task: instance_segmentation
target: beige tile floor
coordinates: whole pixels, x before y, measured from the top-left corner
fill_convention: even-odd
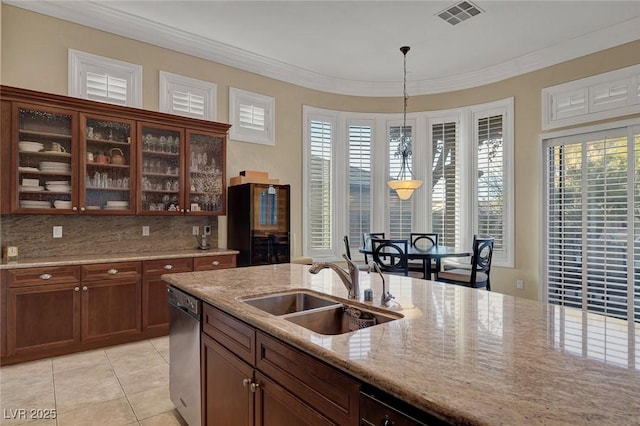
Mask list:
[[[169,397],[169,344],[167,336],[148,340],[9,366],[0,368],[0,424],[10,426],[25,424],[55,426],[96,425],[161,425],[187,425],[177,412]],[[34,419],[34,417],[52,415],[55,409],[55,419]]]

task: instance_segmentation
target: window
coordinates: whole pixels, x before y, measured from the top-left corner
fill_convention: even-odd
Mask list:
[[[69,48],[69,95],[81,98],[134,107],[142,108],[142,66],[74,50]]]
[[[230,119],[232,126],[230,130],[230,138],[235,140],[270,145],[275,145],[275,98],[246,91],[230,87],[230,104],[229,109],[230,115]]]
[[[438,233],[440,244],[451,246],[461,246],[461,240],[461,181],[458,139],[459,130],[457,121],[438,120],[431,122],[431,150],[432,154],[431,179],[431,214],[432,232]]]
[[[543,119],[542,128],[546,130],[571,125],[596,121],[602,119],[613,118],[629,114],[640,112],[640,65],[633,66],[566,83],[543,89],[542,93]]]
[[[305,215],[308,219],[306,223],[305,234],[305,249],[307,253],[312,253],[316,256],[330,256],[333,252],[334,247],[333,226],[333,164],[335,123],[332,116],[324,116],[320,114],[310,115],[305,124],[305,133],[309,135],[308,151],[306,151],[305,168],[307,170],[305,186]]]
[[[216,84],[170,73],[161,71],[160,74],[160,86],[159,90],[160,96],[159,104],[160,111],[183,116],[214,121],[216,120]]]
[[[363,232],[368,232],[371,228],[371,214],[372,160],[371,156],[372,150],[372,127],[371,120],[362,122],[353,122],[348,125],[348,186],[349,190],[348,197],[348,232],[350,247],[355,248],[360,247]]]
[[[495,236],[494,266],[513,266],[513,166],[513,125],[513,99],[501,101],[452,111],[412,113],[404,129],[400,114],[361,114],[304,107],[304,161],[305,193],[303,218],[305,256],[338,260],[343,250],[342,236],[348,235],[351,247],[357,249],[361,244],[363,232],[385,232],[389,238],[408,238],[411,231],[433,231],[438,233],[443,244],[470,248],[474,234]],[[401,134],[412,141],[413,173],[425,182],[409,200],[400,200],[385,182],[398,176],[402,160],[396,153]],[[353,258],[360,257],[356,250],[351,250]]]
[[[547,238],[545,250],[547,269],[545,276],[546,297],[550,303],[576,307],[614,317],[640,321],[640,154],[640,126],[629,125],[547,138],[544,142],[546,161],[546,198],[545,233]]]

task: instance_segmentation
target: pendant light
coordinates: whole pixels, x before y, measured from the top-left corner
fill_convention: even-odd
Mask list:
[[[421,186],[423,182],[416,179],[411,169],[410,160],[412,153],[412,147],[411,138],[407,138],[405,134],[407,106],[408,98],[406,86],[406,55],[410,48],[409,46],[404,46],[399,49],[403,53],[404,59],[404,106],[403,125],[400,130],[400,140],[395,155],[403,157],[400,170],[395,180],[390,180],[386,183],[391,189],[395,190],[398,196],[402,200],[406,200],[410,198],[415,190]]]

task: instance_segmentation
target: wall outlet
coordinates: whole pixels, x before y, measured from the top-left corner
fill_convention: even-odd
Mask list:
[[[62,238],[63,232],[63,227],[61,226],[53,226],[53,238]]]
[[[192,226],[192,235],[196,236],[199,235],[199,226]]]
[[[205,227],[204,225],[204,230],[203,234],[206,236],[210,236],[211,234],[211,226],[207,225]]]
[[[149,226],[142,226],[142,236],[149,236]]]
[[[522,280],[518,280],[517,279],[516,284],[517,289],[523,289],[524,287],[524,281]]]

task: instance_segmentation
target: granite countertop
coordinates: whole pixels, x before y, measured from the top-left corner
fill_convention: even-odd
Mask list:
[[[163,275],[164,280],[272,335],[325,361],[361,380],[454,423],[465,424],[543,425],[560,424],[640,424],[640,324],[486,291],[397,276],[386,276],[390,291],[401,305],[404,318],[353,332],[332,336],[320,335],[243,303],[237,298],[295,289],[306,289],[346,299],[347,291],[335,273],[327,268],[316,275],[308,273],[308,265],[281,264],[224,270]],[[361,273],[361,291],[371,287],[374,292],[374,306],[379,305],[381,290],[380,276]]]
[[[207,250],[201,250],[197,249],[169,251],[145,252],[143,253],[139,252],[127,253],[125,252],[114,254],[58,256],[31,258],[21,258],[20,260],[8,262],[4,258],[0,264],[0,270],[5,269],[11,269],[56,266],[79,265],[97,263],[105,263],[125,261],[134,261],[177,258],[188,257],[200,257],[233,254],[239,254],[237,250],[215,248]]]

